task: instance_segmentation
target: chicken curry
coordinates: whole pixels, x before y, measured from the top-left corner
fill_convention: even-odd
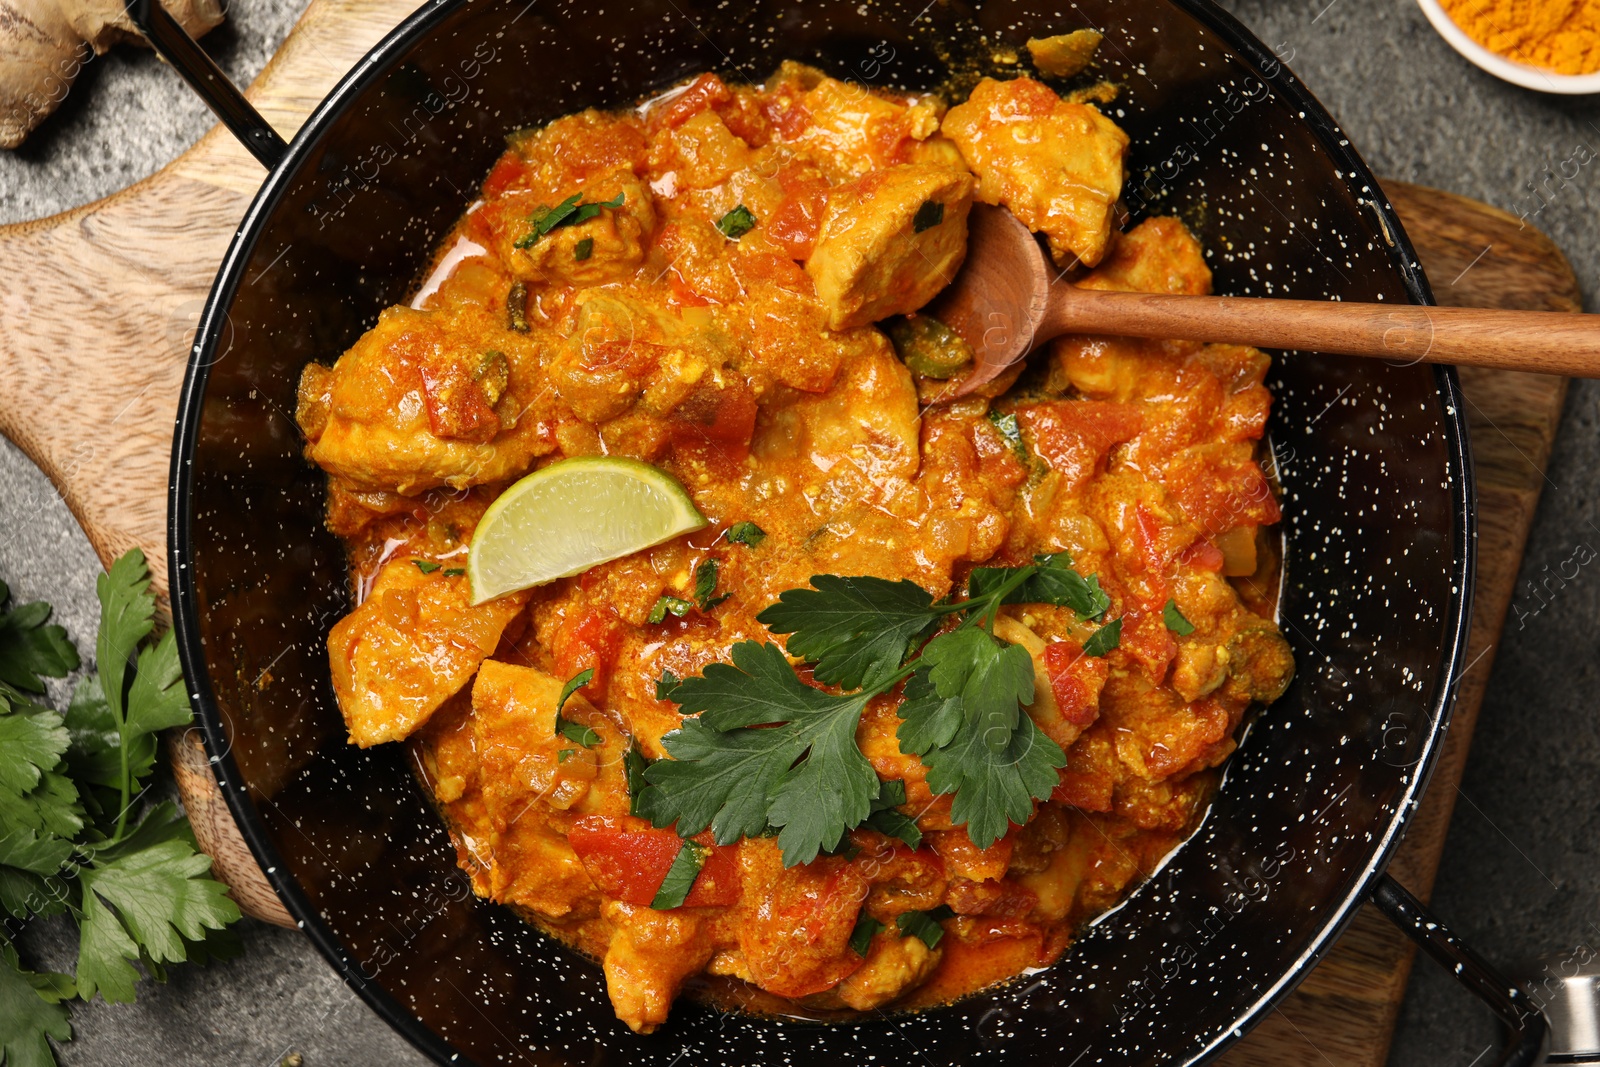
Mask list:
[[[1205,294],[1212,280],[1197,240],[1173,217],[1117,226],[1127,136],[1096,107],[1028,77],[981,81],[963,103],[862,88],[787,62],[762,86],[731,85],[707,73],[633,110],[577,113],[513,136],[410,305],[391,308],[335,362],[304,369],[298,411],[310,459],[328,474],[328,524],[348,545],[356,607],[328,635],[333,685],[353,744],[406,741],[476,890],[602,962],[617,1017],[641,1033],[660,1027],[685,986],[724,993],[757,1010],[810,1015],[937,1004],[1057,959],[1086,922],[1113,906],[1196,826],[1248,708],[1281,695],[1294,666],[1275,621],[1278,501],[1258,458],[1269,405],[1267,355],[1243,346],[1068,336],[971,396],[941,403],[967,358],[947,330],[916,314],[960,267],[973,200],[1010,208],[1084,287]],[[677,478],[708,526],[538,587],[474,604],[465,563],[484,510],[515,480],[563,459],[603,455],[643,461]]]

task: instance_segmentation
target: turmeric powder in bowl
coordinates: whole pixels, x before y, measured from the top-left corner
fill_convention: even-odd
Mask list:
[[[1444,11],[1469,37],[1490,50],[1513,61],[1567,75],[1580,75],[1600,72],[1600,0],[1440,0]]]
[[[1451,47],[1475,65],[1498,78],[1531,90],[1568,95],[1600,93],[1600,0],[1416,0],[1429,22]]]

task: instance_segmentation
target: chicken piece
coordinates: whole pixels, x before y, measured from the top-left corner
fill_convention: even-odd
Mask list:
[[[556,446],[548,425],[531,409],[541,389],[537,347],[527,336],[505,330],[504,323],[472,306],[422,312],[398,306],[383,311],[377,323],[330,368],[309,363],[300,380],[297,419],[308,440],[308,458],[355,489],[413,495],[445,484],[457,489],[514,477]]]
[[[883,932],[874,937],[865,964],[836,987],[834,993],[843,1004],[856,1011],[867,1011],[892,1001],[907,991],[920,985],[930,976],[942,958],[942,949],[931,949],[918,937],[899,936],[894,932]]]
[[[550,368],[550,378],[568,404],[582,418],[594,424],[611,420],[637,407],[652,417],[669,415],[694,392],[701,380],[733,357],[733,346],[705,308],[684,308],[679,312],[657,306],[622,288],[584,289],[574,298],[572,319],[562,324],[566,338]]]
[[[667,1019],[673,1001],[685,979],[703,970],[714,954],[714,941],[703,934],[704,921],[700,916],[685,910],[659,911],[608,900],[602,912],[616,929],[602,962],[608,991],[616,1016],[637,1033],[651,1033]]]
[[[965,257],[967,232],[966,223],[975,183],[964,170],[929,164],[907,164],[873,172],[831,192],[813,253],[805,265],[829,314],[829,329],[844,330],[919,309],[950,282]]]
[[[910,162],[919,144],[937,132],[943,104],[935,97],[903,98],[876,92],[860,83],[847,83],[823,75],[820,71],[794,62],[784,62],[766,87],[778,90],[793,100],[789,114],[778,120],[777,129],[785,144],[797,153],[809,158],[836,181],[847,181],[879,168]]]
[[[615,722],[591,704],[580,692],[574,692],[559,713],[569,732],[557,733],[557,707],[563,683],[543,671],[489,659],[482,664],[472,690],[475,741],[483,773],[482,788],[486,808],[497,825],[507,825],[531,804],[538,803],[542,808],[579,814],[626,815],[628,798],[622,758],[629,742]],[[585,745],[578,737],[587,729],[599,739]]]
[[[1124,181],[1123,161],[1130,140],[1120,128],[1091,105],[1065,102],[1044,84],[1025,77],[1003,82],[984,78],[965,103],[951,109],[942,124],[942,133],[955,142],[971,170],[978,176],[977,200],[1007,207],[1032,231],[1043,233],[1058,264],[1068,267],[1075,258],[1090,267],[1100,263],[1114,232],[1114,207]]]
[[[1069,33],[1043,38],[1030,38],[1025,44],[1034,64],[1042,73],[1053,77],[1069,78],[1079,73],[1088,66],[1103,39],[1103,34],[1092,29],[1080,29]]]
[[[528,593],[515,593],[474,606],[466,576],[445,574],[441,568],[425,575],[412,558],[395,558],[382,566],[365,601],[330,630],[328,641],[333,686],[353,743],[363,747],[403,739],[428,720],[441,703],[461,689],[496,646],[503,630],[528,600]]]
[[[590,746],[556,732],[556,709],[563,683],[539,670],[488,659],[479,670],[472,692],[472,732],[479,768],[479,787],[490,833],[488,845],[493,859],[489,885],[492,899],[529,908],[545,919],[570,921],[598,914],[599,893],[563,832],[565,814],[625,815],[629,807],[621,757],[628,744],[615,723],[575,692],[560,712],[565,721],[593,731],[599,739]]]
[[[483,224],[488,231],[492,251],[518,277],[530,283],[549,285],[595,286],[630,278],[641,264],[657,222],[650,188],[630,170],[620,167],[579,186],[560,186],[559,194],[530,191],[509,192],[483,209]],[[589,214],[588,219],[563,223],[541,235],[536,227],[540,219],[573,197],[578,198],[571,220]]]
[[[860,968],[863,960],[848,945],[868,889],[867,880],[858,868],[841,857],[826,857],[786,870],[776,841],[771,838],[746,839],[740,850],[741,884],[744,906],[738,929],[739,945],[754,984],[765,990],[785,997],[801,997],[829,990]]]
[[[1199,243],[1182,221],[1173,217],[1148,218],[1128,231],[1119,235],[1100,265],[1077,282],[1080,287],[1099,290],[1187,295],[1206,295],[1211,292],[1212,276]]]

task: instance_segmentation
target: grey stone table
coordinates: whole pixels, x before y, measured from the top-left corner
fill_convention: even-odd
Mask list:
[[[1542,600],[1531,589],[1583,545],[1600,545],[1600,384],[1574,383],[1461,792],[1434,895],[1436,909],[1499,962],[1600,943],[1600,739],[1594,714],[1600,671],[1600,576],[1592,566]],[[1278,51],[1324,101],[1378,173],[1455,191],[1527,216],[1557,240],[1572,260],[1592,311],[1600,278],[1600,172],[1590,165],[1570,180],[1546,178],[1581,146],[1600,158],[1600,108],[1594,100],[1549,98],[1501,84],[1462,62],[1431,30],[1411,0],[1230,0],[1229,7]],[[79,1037],[61,1051],[63,1064],[273,1065],[293,1049],[311,1066],[424,1062],[344,988],[301,935],[246,923],[244,958],[207,968],[179,967],[165,986],[144,982],[136,1005],[79,1007],[74,1021]],[[211,118],[171,73],[147,54],[123,49],[90,64],[61,111],[19,152],[0,155],[0,223],[40,217],[114,192],[171,160],[209,128]],[[49,598],[81,649],[94,645],[96,561],[68,513],[40,474],[14,448],[0,441],[0,574],[24,599]],[[1424,960],[1414,972],[1391,1057],[1392,1064],[1469,1067],[1496,1037],[1489,1015]],[[302,0],[240,0],[207,44],[235,80],[249,81],[288,32]],[[59,927],[30,930],[26,947],[40,964],[68,967],[71,954]]]

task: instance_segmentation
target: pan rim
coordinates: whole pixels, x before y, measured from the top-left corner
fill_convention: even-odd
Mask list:
[[[221,708],[213,694],[201,636],[193,567],[193,460],[209,374],[229,308],[243,280],[264,221],[277,207],[309,153],[360,94],[386,72],[390,60],[428,37],[437,25],[469,0],[433,0],[401,22],[342,77],[298,130],[281,162],[268,174],[238,226],[209,293],[191,349],[177,412],[169,479],[168,554],[173,622],[180,658],[213,772],[244,840],[289,913],[343,980],[386,1022],[439,1064],[461,1064],[467,1058],[368,976],[324,920],[281,859],[228,749]],[[1190,1065],[1209,1061],[1256,1026],[1304,977],[1338,939],[1385,870],[1429,783],[1450,722],[1469,636],[1476,547],[1475,480],[1460,382],[1454,366],[1434,365],[1452,495],[1452,593],[1446,607],[1443,646],[1434,677],[1443,679],[1429,708],[1431,724],[1418,761],[1366,863],[1351,875],[1303,953],[1225,1030],[1188,1057]],[[1241,23],[1210,0],[1158,0],[1179,9],[1219,37],[1295,107],[1358,201],[1371,209],[1389,238],[1389,257],[1413,305],[1436,303],[1402,223],[1377,181],[1335,121],[1298,78]]]

